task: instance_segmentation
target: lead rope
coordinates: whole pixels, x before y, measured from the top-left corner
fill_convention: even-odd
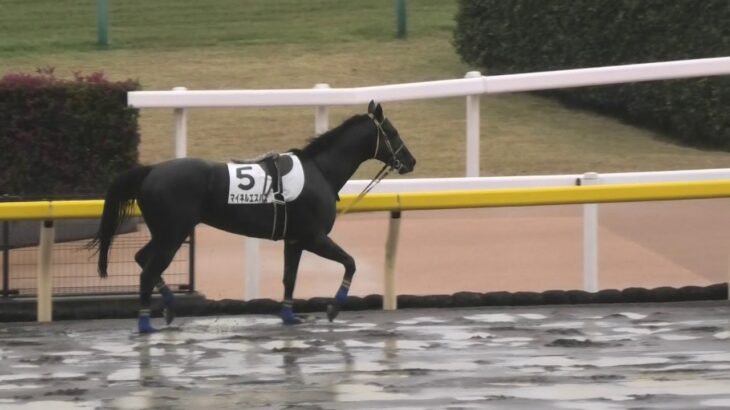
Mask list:
[[[383,166],[383,167],[356,198],[356,199],[347,206],[340,214],[344,214],[348,212],[366,195],[383,179],[394,169],[387,164]]]

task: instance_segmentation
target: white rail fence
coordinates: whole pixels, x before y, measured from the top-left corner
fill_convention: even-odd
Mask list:
[[[661,80],[723,75],[730,75],[730,57],[712,58],[567,70],[494,76],[484,76],[473,70],[460,79],[350,88],[332,88],[327,84],[317,84],[311,89],[239,90],[188,90],[184,87],[177,87],[170,91],[137,91],[128,93],[128,105],[140,108],[174,108],[175,122],[175,157],[187,156],[187,110],[193,108],[314,106],[315,110],[315,133],[322,133],[329,128],[328,106],[364,104],[374,99],[380,102],[402,101],[454,97],[466,97],[466,151],[465,178],[384,181],[375,192],[432,191],[497,187],[501,188],[574,185],[578,181],[584,184],[605,183],[659,182],[730,178],[730,170],[683,171],[650,173],[595,174],[489,178],[479,178],[480,148],[480,95]],[[598,290],[597,247],[598,208],[596,204],[585,204],[584,209],[584,288],[589,291]],[[256,298],[258,292],[258,240],[248,239],[246,243],[246,299]],[[367,181],[350,181],[343,189],[343,193],[359,192]]]

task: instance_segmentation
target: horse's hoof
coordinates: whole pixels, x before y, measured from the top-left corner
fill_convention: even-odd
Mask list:
[[[340,311],[340,309],[339,305],[328,304],[327,309],[327,316],[329,321],[332,322],[338,315]]]
[[[299,317],[295,316],[294,316],[290,318],[282,318],[283,324],[289,326],[298,325],[303,323],[303,322]]]
[[[159,330],[153,327],[148,327],[150,328],[140,328],[139,330],[139,334],[143,335],[157,333],[155,332],[159,332]]]
[[[174,320],[176,316],[175,317],[175,312],[174,308],[170,307],[166,307],[165,309],[164,307],[164,314],[165,320],[167,325],[170,325]]]

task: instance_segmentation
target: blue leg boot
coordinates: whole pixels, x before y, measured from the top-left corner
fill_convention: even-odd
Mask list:
[[[168,286],[163,284],[163,285],[159,287],[159,291],[162,297],[163,304],[164,308],[164,314],[165,320],[167,325],[171,324],[175,317],[175,298],[173,293]]]
[[[280,317],[285,325],[297,325],[302,323],[302,320],[294,314],[292,309],[293,301],[284,301],[282,309],[280,313]]]
[[[140,334],[148,334],[153,333],[158,331],[151,325],[149,309],[141,309],[138,319],[138,330]]]
[[[342,306],[346,303],[349,290],[350,282],[349,280],[343,280],[342,284],[338,290],[335,296],[335,303],[328,305],[327,309],[327,313],[328,319],[331,322],[337,317],[340,311]]]

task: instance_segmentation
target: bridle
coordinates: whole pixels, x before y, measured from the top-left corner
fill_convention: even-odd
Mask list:
[[[381,135],[391,156],[390,162],[386,163],[385,167],[390,167],[390,171],[394,169],[399,170],[404,166],[397,157],[398,152],[403,149],[404,145],[402,141],[400,147],[398,149],[394,150],[387,134],[383,128],[382,124],[385,120],[379,122],[375,119],[374,115],[369,113],[368,115],[372,120],[376,127],[377,131],[376,144],[373,159],[376,159],[380,149],[380,145]]]
[[[375,125],[377,132],[375,148],[373,159],[377,159],[377,156],[380,150],[380,146],[381,136],[391,156],[390,160],[386,163],[376,175],[356,198],[354,201],[349,204],[347,208],[340,212],[341,214],[345,214],[379,183],[383,179],[393,170],[399,170],[405,165],[397,158],[397,154],[403,149],[404,144],[401,140],[401,146],[394,150],[387,134],[383,128],[382,124],[385,120],[378,122],[374,115],[371,113],[366,114],[369,116]]]

